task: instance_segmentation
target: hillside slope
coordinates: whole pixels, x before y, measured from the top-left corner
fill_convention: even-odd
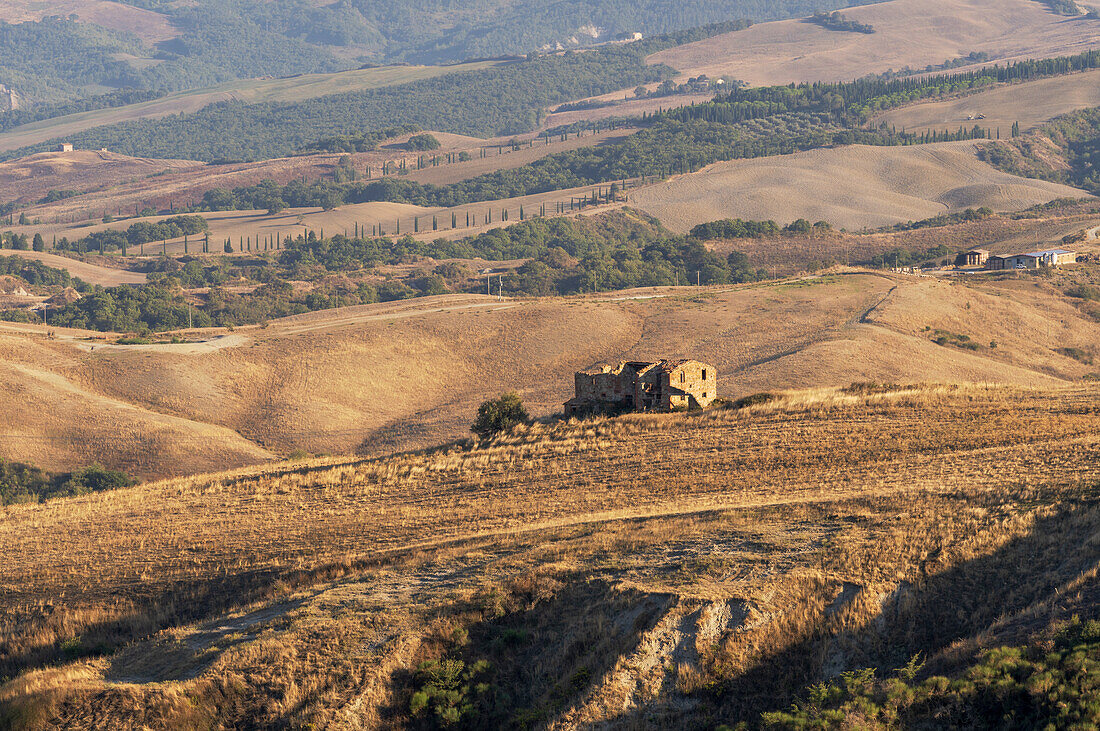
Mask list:
[[[961,126],[979,125],[990,130],[999,130],[1001,137],[1007,138],[1010,134],[1013,123],[1019,123],[1021,130],[1027,130],[1068,112],[1100,106],[1100,70],[994,88],[985,92],[946,101],[937,101],[915,104],[885,113],[872,120],[871,124],[885,123],[912,132],[954,130]]]
[[[1096,619],[1096,556],[1090,538],[1099,524],[1100,426],[1096,388],[1033,390],[980,387],[863,387],[785,393],[748,409],[718,409],[694,415],[648,415],[530,427],[478,447],[370,460],[335,459],[161,483],[0,513],[0,674],[22,674],[0,686],[0,718],[20,729],[252,724],[354,728],[433,726],[452,702],[414,693],[430,684],[433,660],[471,673],[457,683],[453,704],[463,725],[500,727],[530,719],[546,727],[707,728],[721,722],[760,726],[760,712],[786,709],[810,685],[867,666],[887,677],[919,652],[933,672],[953,674],[999,643],[1038,642],[1072,614]]]
[[[728,218],[752,220],[776,220],[784,224],[799,218],[826,221],[838,228],[871,228],[929,218],[943,213],[984,206],[1003,211],[1019,210],[1060,197],[1088,197],[1087,191],[1006,174],[976,159],[977,142],[961,142],[902,147],[854,146],[816,150],[794,154],[721,163],[630,193],[631,204],[659,218],[666,227],[682,233],[701,223]]]
[[[650,57],[648,62],[666,64],[680,71],[683,76],[726,76],[756,85],[820,81],[849,81],[871,74],[910,67],[920,69],[975,52],[986,52],[993,60],[1004,61],[1067,55],[1089,50],[1094,44],[1100,21],[1056,15],[1034,0],[893,0],[845,10],[844,17],[873,26],[874,34],[831,31],[799,19],[755,25],[749,29],[663,51]]]
[[[330,95],[377,89],[453,74],[482,70],[495,66],[494,62],[477,62],[447,66],[394,66],[362,69],[325,74],[305,74],[287,78],[250,79],[223,83],[216,86],[174,93],[155,100],[113,108],[101,109],[58,117],[24,125],[0,134],[0,152],[35,146],[49,140],[71,136],[98,127],[140,120],[154,120],[177,114],[192,113],[218,102],[237,101],[250,104],[266,102],[294,102]]]
[[[0,331],[4,367],[9,370],[7,409],[22,426],[18,434],[0,433],[0,455],[59,470],[97,461],[149,478],[264,462],[268,452],[381,453],[463,437],[481,400],[515,389],[536,415],[555,414],[572,394],[573,372],[599,362],[652,357],[697,357],[718,368],[720,394],[731,398],[762,390],[827,386],[867,380],[970,381],[1053,385],[1081,378],[1094,369],[1055,351],[1070,345],[1087,350],[1100,340],[1100,327],[1055,287],[1021,288],[1010,281],[963,285],[929,279],[854,273],[781,283],[724,288],[646,290],[596,297],[503,301],[481,295],[454,295],[317,312],[234,331],[227,339],[214,332],[185,333],[185,338],[206,343],[170,345],[117,345],[108,336],[54,331],[52,339],[39,327],[6,325]],[[148,422],[161,434],[163,415],[182,436],[145,450],[112,427],[123,403],[127,424]],[[968,336],[982,346],[971,350],[932,343],[934,329]],[[28,369],[49,374],[58,386],[40,378],[29,392],[17,374]],[[62,406],[76,388],[86,403],[79,412]],[[240,438],[215,438],[228,429]]]

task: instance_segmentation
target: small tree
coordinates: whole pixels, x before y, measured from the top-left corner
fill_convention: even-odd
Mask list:
[[[482,403],[478,410],[478,416],[471,428],[473,432],[483,439],[510,429],[519,424],[527,422],[530,418],[519,397],[515,392],[508,392],[495,399],[489,400]]]

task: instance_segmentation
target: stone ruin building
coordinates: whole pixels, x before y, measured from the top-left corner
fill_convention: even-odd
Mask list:
[[[575,397],[564,404],[566,416],[595,412],[612,412],[702,408],[712,403],[717,395],[717,372],[712,366],[693,360],[624,362],[615,367],[605,365],[575,374]]]

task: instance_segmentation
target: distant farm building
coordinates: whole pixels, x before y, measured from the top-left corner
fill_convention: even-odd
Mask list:
[[[71,143],[61,143],[55,147],[55,152],[74,152],[74,145]]]
[[[973,250],[959,254],[956,260],[956,266],[969,267],[977,267],[984,266],[990,258],[990,251],[982,249],[973,249]]]
[[[990,256],[986,265],[989,270],[1036,269],[1045,266],[1054,267],[1077,262],[1077,252],[1059,249],[1002,256]]]
[[[700,408],[710,405],[717,396],[717,375],[715,367],[693,360],[624,362],[614,367],[607,365],[575,374],[575,397],[564,404],[566,416],[594,412],[643,411],[654,409],[670,410],[676,408]]]

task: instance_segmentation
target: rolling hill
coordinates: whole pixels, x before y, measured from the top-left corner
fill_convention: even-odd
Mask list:
[[[177,37],[180,31],[172,26],[167,17],[160,13],[130,4],[108,0],[54,0],[47,4],[31,0],[5,0],[0,10],[0,20],[12,24],[41,21],[48,16],[55,16],[69,18],[74,16],[83,23],[133,35],[151,45]]]
[[[872,124],[886,123],[912,132],[939,131],[977,124],[990,129],[999,130],[1002,137],[1008,137],[1013,124],[1018,122],[1022,130],[1028,130],[1060,115],[1079,110],[1100,106],[1100,74],[1095,71],[996,88],[985,92],[955,99],[914,104],[881,115],[873,120]]]
[[[463,436],[480,401],[504,391],[516,389],[537,415],[555,414],[571,393],[572,373],[595,362],[690,353],[718,367],[722,396],[735,397],[763,389],[826,386],[860,380],[898,381],[915,379],[1058,385],[1091,374],[1090,366],[1055,351],[1070,344],[1087,352],[1100,338],[1097,324],[1053,286],[1035,290],[1005,282],[960,286],[938,280],[856,273],[761,285],[713,289],[642,290],[598,297],[498,301],[494,296],[454,295],[317,312],[236,330],[186,333],[179,345],[117,345],[111,336],[22,325],[2,325],[6,401],[20,428],[0,435],[0,454],[59,470],[97,461],[149,478],[264,462],[271,453],[378,453],[433,444]],[[930,341],[933,330],[966,335],[981,345],[975,349],[944,347]]]
[[[201,163],[183,160],[156,160],[123,156],[104,151],[82,151],[42,153],[19,159],[0,163],[0,200],[38,202],[44,200],[50,191],[66,191],[65,195],[75,197],[77,193],[108,188],[132,181],[200,167]]]
[[[650,63],[671,65],[685,77],[706,74],[712,77],[726,76],[756,85],[784,84],[793,82],[854,80],[866,75],[909,67],[920,69],[975,52],[986,52],[993,61],[1004,61],[1079,53],[1094,47],[1100,21],[1056,15],[1034,0],[895,0],[845,10],[845,17],[874,26],[874,34],[836,32],[796,19],[756,25],[751,28],[663,51],[648,58]]]
[[[101,109],[49,119],[22,126],[0,135],[0,152],[35,146],[50,140],[68,137],[99,127],[138,120],[153,120],[176,114],[193,113],[217,102],[238,101],[246,103],[291,102],[331,95],[378,89],[451,74],[482,70],[493,67],[495,62],[476,62],[446,66],[394,66],[363,69],[327,74],[308,74],[287,78],[269,78],[227,82],[213,87],[177,92],[155,100],[120,107]]]
[[[697,224],[727,218],[788,222],[800,218],[829,221],[833,226],[860,229],[924,219],[943,213],[984,206],[999,210],[1015,210],[1062,197],[1087,197],[1087,191],[1005,174],[976,159],[974,142],[961,142],[902,147],[854,146],[715,164],[702,170],[632,192],[631,204],[653,215],[674,231],[685,232]]]

